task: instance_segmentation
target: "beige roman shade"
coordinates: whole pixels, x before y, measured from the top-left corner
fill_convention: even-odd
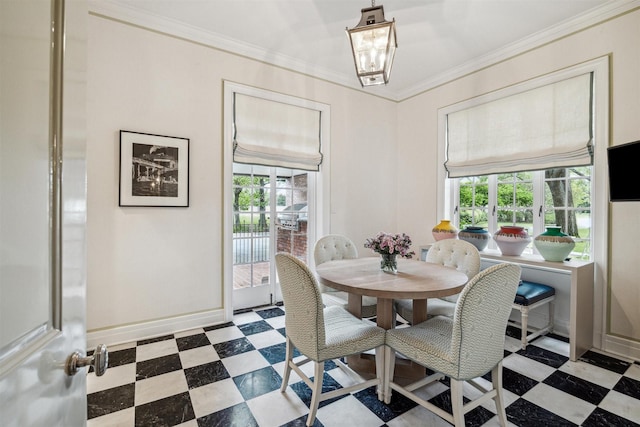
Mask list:
[[[449,113],[446,117],[447,147],[445,167],[450,178],[574,166],[590,165],[593,161],[592,156],[592,73],[585,74]]]
[[[321,144],[321,115],[320,111],[243,94],[234,93],[234,147],[233,158],[234,162],[314,171],[318,171],[322,161]]]

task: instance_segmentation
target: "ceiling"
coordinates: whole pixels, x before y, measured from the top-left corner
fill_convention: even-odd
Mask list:
[[[345,30],[356,26],[360,18],[360,10],[372,4],[361,0],[89,0],[90,13],[102,15],[213,46],[394,100],[402,100],[481,67],[486,66],[629,10],[638,1],[620,0],[390,0],[378,1],[375,5],[384,5],[386,20],[396,19],[398,46],[389,85],[361,88],[356,77],[353,61]]]

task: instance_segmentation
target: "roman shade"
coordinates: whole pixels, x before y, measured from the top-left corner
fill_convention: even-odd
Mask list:
[[[322,161],[320,124],[321,118],[320,111],[299,106],[269,100],[239,93],[234,93],[234,145],[233,158],[234,162],[314,171],[318,171]]]
[[[574,166],[592,165],[592,72],[581,75],[453,112],[446,115],[447,149],[445,167],[450,178]]]

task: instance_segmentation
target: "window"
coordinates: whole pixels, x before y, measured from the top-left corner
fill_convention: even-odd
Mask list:
[[[471,225],[485,227],[493,234],[503,225],[518,225],[526,228],[531,236],[543,233],[547,225],[558,225],[576,241],[576,246],[570,256],[575,259],[591,260],[591,166],[585,167],[548,169],[543,171],[522,172],[473,177],[466,177],[453,180],[453,190],[455,194],[454,222],[461,228]],[[531,243],[524,253],[537,253]],[[497,247],[491,241],[492,248]]]
[[[608,137],[608,57],[603,57],[585,63],[451,105],[439,110],[439,174],[445,184],[438,193],[439,214],[451,219],[459,227],[470,225],[483,226],[494,234],[501,225],[521,225],[533,236],[543,233],[547,225],[558,225],[577,242],[572,255],[573,259],[597,261],[603,265],[606,261],[607,199],[605,172]],[[524,253],[536,253],[531,244]],[[497,249],[492,240],[490,248]]]
[[[560,225],[564,232],[572,236],[576,244],[572,256],[579,259],[591,260],[592,212],[591,208],[592,200],[591,187],[592,167],[577,167],[562,169],[550,169],[545,171],[544,202],[543,206],[544,218],[544,225]]]

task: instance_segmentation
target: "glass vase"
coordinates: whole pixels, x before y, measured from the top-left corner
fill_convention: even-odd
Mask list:
[[[381,254],[381,260],[380,267],[382,271],[388,273],[393,274],[397,274],[398,270],[397,269],[397,254]]]

